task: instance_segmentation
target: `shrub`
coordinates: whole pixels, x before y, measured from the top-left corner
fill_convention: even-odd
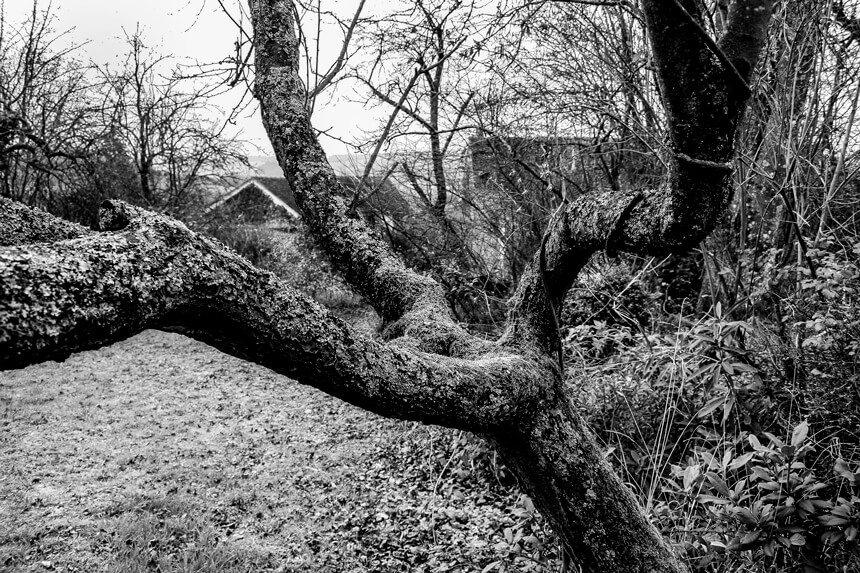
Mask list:
[[[841,458],[834,459],[810,438],[808,422],[801,422],[794,427],[788,440],[784,441],[771,433],[763,432],[764,443],[755,434],[743,432],[728,442],[720,440],[698,449],[682,464],[674,464],[664,483],[657,513],[668,533],[677,536],[696,571],[773,570],[807,573],[840,570],[855,570],[860,564],[857,541],[860,524],[860,499],[857,487],[860,482],[860,464],[851,465]],[[684,507],[684,523],[679,523],[679,514],[673,507]]]

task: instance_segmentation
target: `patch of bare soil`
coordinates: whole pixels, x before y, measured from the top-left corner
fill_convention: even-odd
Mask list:
[[[0,372],[0,572],[254,571],[421,571],[544,570],[540,561],[554,550],[540,530],[535,538],[522,541],[523,523],[535,523],[530,503],[509,486],[501,486],[492,472],[471,470],[471,465],[484,463],[491,454],[461,433],[380,418],[267,370],[226,355],[191,339],[157,331],[148,331],[110,347],[75,355],[62,363],[49,362],[17,371]]]

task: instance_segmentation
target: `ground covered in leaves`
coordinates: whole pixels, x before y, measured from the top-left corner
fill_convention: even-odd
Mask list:
[[[372,571],[467,572],[557,570],[554,544],[541,526],[528,499],[520,496],[484,446],[463,433],[380,418],[257,366],[238,360],[188,338],[157,331],[148,331],[110,347],[75,355],[62,363],[49,362],[17,371],[0,372],[0,572],[201,572]]]

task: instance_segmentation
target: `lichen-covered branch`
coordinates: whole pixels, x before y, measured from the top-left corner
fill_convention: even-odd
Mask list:
[[[546,374],[522,356],[496,351],[463,359],[433,355],[393,342],[387,343],[362,337],[315,302],[292,289],[269,272],[259,270],[227,248],[190,230],[180,223],[118,202],[107,204],[99,217],[103,232],[51,243],[27,244],[0,250],[0,369],[14,368],[49,359],[62,359],[75,351],[105,345],[151,327],[183,332],[236,356],[246,358],[382,415],[487,432],[526,415],[547,391]],[[62,230],[64,223],[54,218],[53,229]]]
[[[146,328],[159,328],[187,334],[234,355],[266,366],[382,415],[419,420],[479,432],[496,442],[578,560],[595,571],[611,573],[634,570],[675,573],[683,570],[605,461],[586,426],[566,398],[546,356],[489,345],[482,352],[455,358],[425,352],[411,345],[408,337],[385,342],[361,336],[313,301],[285,286],[276,276],[256,268],[215,241],[192,232],[179,222],[113,201],[100,213],[100,231],[70,239],[0,248],[0,370],[51,359],[61,359],[73,352],[110,343]],[[46,228],[63,224],[47,215],[39,217]]]
[[[54,217],[44,211],[33,209],[4,197],[0,197],[0,246],[49,241],[55,241],[82,236],[92,232],[86,227]]]
[[[467,340],[452,318],[441,287],[433,279],[410,271],[394,253],[359,218],[348,216],[348,210],[339,196],[340,186],[314,134],[305,105],[305,89],[300,79],[298,43],[292,9],[289,2],[268,0],[251,0],[249,4],[255,32],[255,94],[260,102],[263,120],[278,159],[293,189],[297,201],[310,228],[344,276],[377,310],[387,324],[409,316],[408,324],[402,325],[397,334],[406,332],[421,340],[428,336],[437,340],[433,345],[438,349],[446,344],[437,341],[443,338]],[[431,319],[436,325],[434,332],[418,332],[412,327]]]

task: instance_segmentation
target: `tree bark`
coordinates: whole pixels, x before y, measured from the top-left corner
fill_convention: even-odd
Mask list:
[[[78,224],[58,219],[43,211],[31,209],[21,204],[4,197],[0,197],[0,247],[18,244],[59,241],[78,237],[91,233],[89,229]]]
[[[746,96],[723,66],[728,60],[748,82],[764,37],[771,10],[770,0],[733,1],[719,55],[682,16],[674,0],[643,1],[672,129],[670,170],[662,187],[645,193],[612,192],[578,197],[554,220],[542,250],[525,270],[511,305],[506,333],[494,343],[469,336],[452,318],[439,284],[410,270],[338,199],[337,180],[314,136],[298,71],[298,46],[292,4],[285,0],[250,0],[256,55],[256,92],[273,146],[310,228],[346,278],[377,310],[387,324],[383,341],[362,336],[311,300],[212,241],[167,218],[117,202],[106,203],[100,216],[100,233],[79,229],[37,212],[23,211],[29,222],[17,227],[0,215],[0,243],[17,246],[0,248],[0,368],[14,368],[112,342],[151,327],[181,332],[381,414],[465,429],[482,434],[494,443],[585,572],[680,572],[686,570],[644,515],[633,496],[612,471],[566,393],[556,354],[559,342],[554,313],[588,256],[599,250],[660,254],[687,248],[707,236],[731,197],[733,141]],[[695,1],[682,2],[694,20],[699,17]],[[22,208],[3,201],[0,213]]]

